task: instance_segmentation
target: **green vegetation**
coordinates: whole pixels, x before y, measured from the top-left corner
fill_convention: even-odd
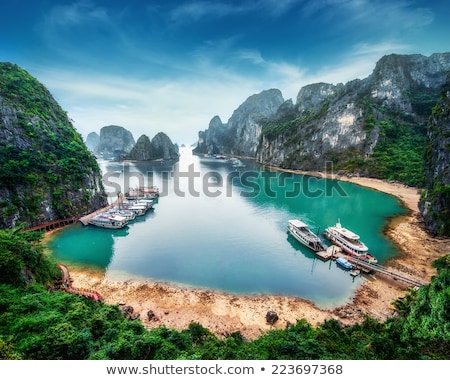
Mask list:
[[[3,98],[2,109],[1,129],[6,131],[3,139],[0,139],[0,184],[11,194],[9,203],[0,205],[3,215],[10,216],[20,211],[21,220],[29,223],[40,216],[40,205],[43,199],[49,199],[53,210],[59,219],[81,213],[78,205],[73,205],[67,193],[81,190],[86,193],[89,189],[86,179],[94,173],[100,173],[96,159],[87,149],[80,134],[74,129],[66,114],[56,102],[46,88],[17,65],[6,63],[0,63],[0,97]]]
[[[424,212],[425,222],[432,233],[441,235],[450,236],[450,145],[450,99],[447,94],[450,87],[450,81],[443,92],[440,101],[433,109],[428,126],[428,140],[426,141],[424,159],[424,169],[426,174],[425,189],[421,198],[421,208],[427,212]]]
[[[41,235],[15,230],[0,230],[0,359],[42,360],[47,359],[99,359],[114,360],[147,359],[164,360],[175,359],[196,360],[219,359],[225,360],[290,359],[363,359],[367,360],[394,359],[409,360],[426,359],[447,360],[450,356],[450,255],[443,256],[433,264],[439,272],[431,284],[409,293],[404,298],[393,302],[400,316],[391,318],[382,323],[368,317],[363,323],[344,328],[335,320],[329,320],[318,327],[313,327],[303,319],[285,329],[274,329],[251,341],[245,340],[237,330],[224,339],[220,339],[198,323],[192,322],[187,329],[180,331],[163,327],[146,330],[140,321],[128,321],[118,306],[108,305],[54,289],[50,283],[61,276],[56,264],[45,256],[40,241]]]
[[[422,186],[424,181],[423,164],[423,154],[426,136],[426,125],[409,125],[401,122],[395,119],[383,120],[379,123],[380,131],[380,135],[379,140],[370,159],[364,164],[368,169],[371,175],[385,179],[399,181],[408,185],[415,186]]]

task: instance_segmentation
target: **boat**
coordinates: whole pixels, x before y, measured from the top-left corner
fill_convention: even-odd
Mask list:
[[[124,227],[129,223],[126,217],[117,214],[105,212],[97,215],[92,218],[88,223],[92,225],[104,228],[115,229],[119,229]]]
[[[378,260],[373,255],[369,253],[368,247],[360,240],[360,236],[346,228],[342,227],[339,219],[336,224],[325,229],[323,233],[326,238],[339,247],[346,253],[351,256],[364,261],[368,262],[372,264],[376,264]]]
[[[353,269],[353,265],[343,257],[338,257],[335,262],[343,268],[347,270],[349,270]]]
[[[136,216],[140,216],[145,215],[149,208],[146,204],[139,203],[133,202],[123,202],[121,206],[121,208],[125,210],[132,211]]]
[[[293,219],[288,221],[288,230],[294,238],[307,247],[316,252],[322,251],[326,250],[326,247],[318,236],[312,232],[304,222],[299,219]]]
[[[114,213],[125,217],[128,221],[134,220],[136,218],[136,214],[131,210],[123,209],[119,208],[115,207],[117,208],[113,208],[110,212],[111,214],[115,214]]]

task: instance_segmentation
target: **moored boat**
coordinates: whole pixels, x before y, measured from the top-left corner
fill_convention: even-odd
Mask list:
[[[299,219],[293,219],[288,221],[288,230],[295,239],[312,250],[316,252],[322,251],[326,250],[326,246],[317,235],[312,232],[304,222]]]
[[[377,263],[377,259],[373,255],[369,253],[368,247],[360,240],[360,236],[346,228],[342,227],[339,219],[336,224],[325,229],[323,233],[326,238],[339,247],[346,253],[356,258],[373,264]]]
[[[343,268],[347,270],[349,270],[353,269],[353,265],[348,261],[344,258],[342,257],[338,257],[335,262]]]
[[[116,214],[106,212],[97,215],[90,219],[88,223],[92,225],[104,228],[115,229],[119,229],[124,227],[127,225],[128,221],[126,217]]]
[[[114,213],[125,217],[128,221],[134,220],[136,218],[136,214],[131,210],[123,209],[119,208],[115,207],[117,208],[113,208],[110,212],[112,214]]]
[[[123,202],[121,206],[123,210],[124,209],[132,212],[137,216],[141,216],[145,214],[148,210],[148,209],[147,205],[143,204],[139,204],[134,202]]]

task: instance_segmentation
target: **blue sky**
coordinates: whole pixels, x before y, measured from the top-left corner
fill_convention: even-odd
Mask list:
[[[84,136],[107,125],[120,125],[131,131],[136,139],[144,133],[151,138],[160,131],[167,133],[173,142],[190,144],[197,140],[198,132],[207,128],[210,120],[217,114],[225,123],[238,106],[250,96],[270,88],[279,88],[285,99],[295,99],[301,86],[317,82],[338,83],[368,76],[382,55],[393,53],[430,55],[434,52],[450,52],[450,1],[380,0],[293,0],[187,1],[169,0],[161,1],[121,0],[11,0],[2,4],[0,30],[0,60],[18,64],[45,85],[73,121],[75,128]]]

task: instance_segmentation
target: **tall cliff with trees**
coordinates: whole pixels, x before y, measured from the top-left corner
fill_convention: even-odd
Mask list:
[[[291,100],[284,101],[279,90],[270,90],[251,97],[237,109],[227,124],[222,123],[218,116],[213,117],[207,130],[199,132],[199,139],[195,153],[220,153],[253,156],[258,163],[275,167],[308,171],[332,170],[338,173],[373,177],[401,182],[408,185],[428,188],[421,205],[427,229],[433,233],[450,234],[449,219],[449,181],[448,98],[444,97],[436,108],[450,71],[450,53],[436,53],[427,57],[419,54],[407,55],[392,54],[383,57],[377,62],[373,71],[367,78],[351,80],[345,84],[314,83],[304,86],[299,90],[295,103]],[[433,120],[428,125],[431,112]]]
[[[437,53],[427,57],[418,54],[410,55],[394,54],[382,57],[376,64],[372,73],[364,79],[356,79],[344,84],[315,83],[304,86],[299,90],[296,101],[284,100],[279,90],[273,89],[252,96],[238,107],[228,123],[222,123],[218,115],[212,119],[207,130],[200,131],[196,153],[220,153],[252,156],[261,164],[283,168],[310,171],[324,170],[326,162],[331,163],[335,171],[395,180],[411,185],[422,185],[424,180],[422,164],[423,160],[423,150],[427,136],[427,123],[433,107],[438,101],[450,67],[450,53]]]
[[[80,134],[75,130],[65,111],[60,107],[45,86],[17,65],[9,63],[0,63],[0,228],[7,228],[23,223],[27,226],[38,225],[52,220],[78,216],[95,210],[107,204],[107,198],[103,188],[100,171],[96,159],[87,149]]]
[[[426,144],[424,157],[425,187],[419,206],[424,218],[425,223],[428,230],[435,234],[450,236],[450,74],[439,103],[434,107],[428,126],[428,138]]]

